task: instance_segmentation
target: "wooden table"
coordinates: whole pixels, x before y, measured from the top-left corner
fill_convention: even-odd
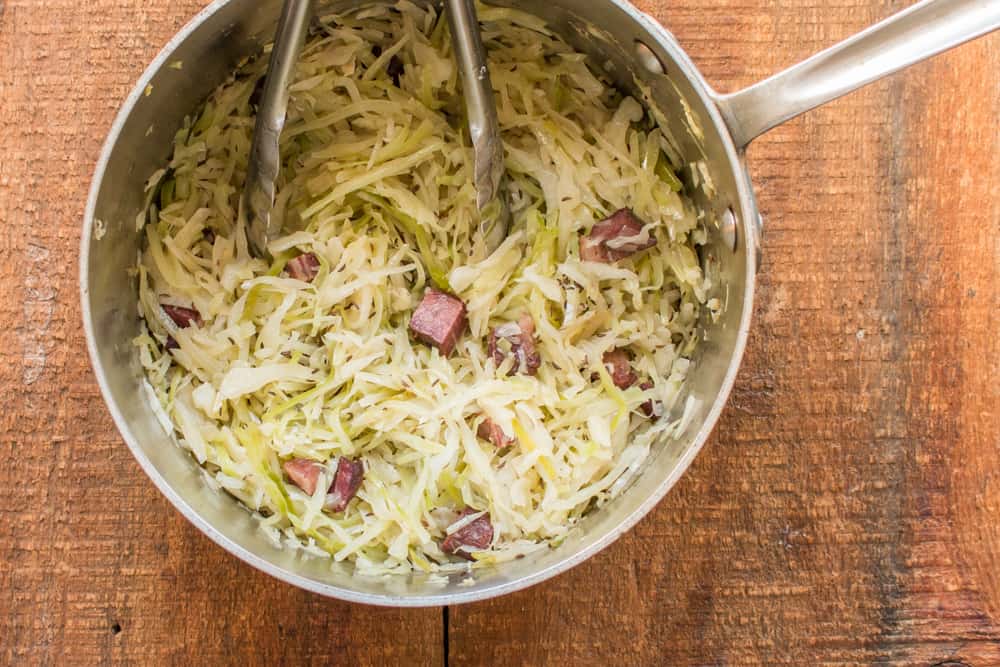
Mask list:
[[[502,599],[449,609],[397,610],[368,608],[320,598],[272,580],[222,551],[181,518],[145,477],[122,442],[100,398],[84,349],[77,290],[78,233],[88,184],[100,147],[118,106],[148,61],[206,0],[0,0],[0,213],[2,246],[0,340],[0,661],[4,664],[74,664],[627,665],[857,664],[1000,665],[1000,260],[1000,37],[986,38],[795,121],[754,144],[750,157],[767,226],[754,333],[734,395],[712,440],[679,485],[633,532],[582,566],[541,586]],[[900,0],[646,0],[637,3],[669,26],[706,74],[725,91],[749,84],[910,4]]]

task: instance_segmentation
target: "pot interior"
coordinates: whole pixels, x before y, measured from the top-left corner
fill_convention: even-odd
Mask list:
[[[140,80],[114,124],[96,172],[83,233],[81,259],[83,311],[92,360],[105,397],[118,426],[141,465],[165,495],[194,523],[215,541],[258,568],[294,584],[330,596],[375,604],[408,605],[450,604],[493,596],[538,582],[594,554],[646,514],[682,474],[714,425],[733,381],[745,343],[754,282],[757,215],[743,167],[711,100],[712,94],[681,49],[660,26],[619,0],[505,0],[496,3],[537,13],[574,46],[588,53],[624,90],[664,113],[684,162],[687,187],[704,209],[712,241],[702,252],[703,263],[716,279],[716,295],[726,307],[717,321],[704,321],[704,339],[687,388],[692,404],[685,429],[678,439],[665,441],[650,456],[645,469],[619,497],[584,520],[559,547],[522,560],[444,581],[418,574],[381,580],[354,575],[352,567],[277,549],[257,530],[254,517],[231,497],[208,487],[195,460],[175,444],[153,411],[154,400],[143,388],[143,375],[131,341],[139,332],[136,285],[128,270],[135,266],[139,241],[135,221],[144,204],[144,184],[151,174],[165,164],[175,130],[246,57],[256,55],[273,36],[281,0],[231,0],[212,4],[168,44]],[[333,11],[372,2],[325,2],[324,10]],[[726,230],[726,211],[731,210],[735,225]]]

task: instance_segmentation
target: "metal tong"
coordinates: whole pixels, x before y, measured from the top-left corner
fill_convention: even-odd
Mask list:
[[[285,0],[272,51],[256,121],[240,215],[246,226],[249,251],[258,257],[269,257],[267,245],[281,234],[270,219],[275,197],[275,184],[280,168],[279,138],[284,125],[295,65],[304,44],[312,14],[312,0]],[[492,253],[506,238],[510,222],[510,210],[503,193],[504,155],[494,97],[475,8],[474,0],[445,0],[455,53],[461,76],[470,135],[474,151],[474,173],[480,222],[480,231],[488,253]]]
[[[240,215],[246,225],[247,237],[250,252],[257,257],[269,258],[267,247],[281,232],[270,220],[275,197],[275,182],[278,176],[281,162],[279,147],[279,139],[285,123],[289,98],[289,89],[294,77],[295,66],[305,42],[313,11],[312,0],[285,0],[272,50],[260,103],[258,108],[245,185],[240,208]]]
[[[492,253],[506,238],[510,223],[510,211],[502,188],[504,177],[504,152],[500,132],[495,100],[486,60],[485,50],[480,33],[474,0],[446,0],[446,10],[451,31],[453,48],[461,76],[469,130],[474,152],[474,174],[480,218],[480,231],[488,253]]]

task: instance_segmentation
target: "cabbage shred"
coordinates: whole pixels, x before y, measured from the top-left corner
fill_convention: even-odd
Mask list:
[[[253,61],[211,95],[204,108],[177,133],[170,164],[151,178],[148,209],[139,216],[146,242],[139,260],[140,308],[146,327],[135,342],[150,385],[182,443],[204,468],[210,480],[260,514],[262,527],[276,542],[352,563],[366,573],[445,572],[469,567],[441,552],[440,543],[465,506],[488,512],[496,531],[492,548],[474,554],[477,568],[556,545],[585,513],[621,491],[657,444],[677,428],[676,421],[646,418],[640,407],[654,399],[671,415],[697,342],[696,325],[708,289],[694,249],[705,237],[664,153],[665,137],[645,109],[592,71],[584,58],[526,13],[480,7],[503,135],[514,223],[508,240],[489,257],[478,238],[470,145],[445,20],[433,10],[404,2],[321,19],[298,64],[282,145],[283,165],[274,212],[287,234],[271,245],[272,264],[250,257],[237,214],[254,122],[253,95],[266,63]],[[408,318],[430,284],[450,291],[467,303],[470,327],[449,359],[409,338]],[[580,262],[577,242],[593,224],[626,205],[646,222],[659,247],[615,264]],[[486,354],[488,331],[527,312],[534,318],[542,364],[537,376],[509,375]],[[366,475],[357,497],[342,514],[322,510],[340,456],[364,460]],[[607,350],[629,348],[636,374],[653,382],[653,389],[616,389],[600,361]],[[282,463],[293,456],[324,464],[317,492],[311,497],[283,477]],[[309,284],[283,274],[285,262],[306,251],[317,255],[320,274]],[[163,318],[160,302],[196,308],[202,325],[179,329]],[[487,417],[518,441],[502,450],[476,436],[477,424]],[[386,70],[393,57],[405,65],[397,87]]]

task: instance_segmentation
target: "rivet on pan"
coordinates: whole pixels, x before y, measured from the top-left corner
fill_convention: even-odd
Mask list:
[[[661,75],[665,73],[665,68],[659,57],[646,45],[639,41],[635,41],[635,51],[639,61],[650,73]]]
[[[720,216],[720,237],[724,245],[735,253],[737,248],[738,234],[738,229],[736,217],[731,208],[729,208]]]

